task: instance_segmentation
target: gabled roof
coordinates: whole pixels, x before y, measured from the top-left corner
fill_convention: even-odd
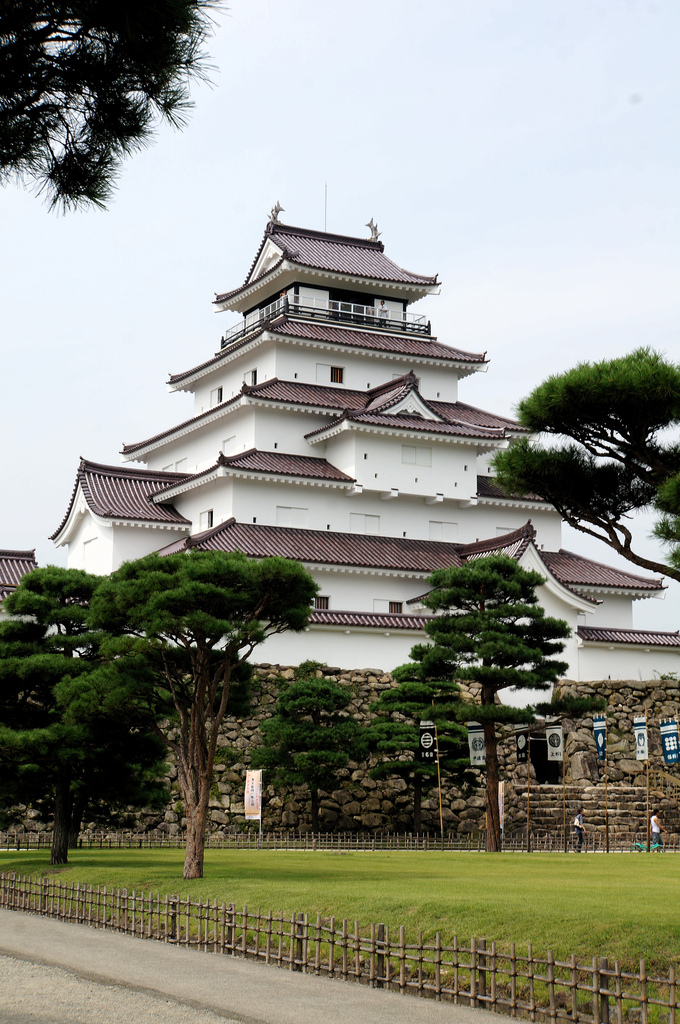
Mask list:
[[[609,588],[613,589],[659,591],[664,589],[663,579],[659,578],[639,576],[583,557],[567,550],[561,549],[557,552],[539,551],[540,557],[553,574],[562,582],[577,587],[585,587],[600,590]]]
[[[285,260],[302,267],[384,282],[433,286],[437,284],[437,277],[414,274],[398,266],[384,254],[384,245],[381,241],[339,235],[276,223],[270,221],[243,285],[229,292],[216,295],[215,303],[220,304],[233,298],[246,288],[265,278]],[[280,259],[258,276],[253,275],[263,249],[268,241],[272,242],[281,253]]]
[[[464,438],[485,441],[502,440],[505,435],[503,430],[471,426],[424,418],[419,416],[399,413],[391,415],[378,412],[374,413],[357,412],[349,410],[328,424],[319,427],[304,435],[308,440],[312,438],[321,439],[323,435],[336,432],[343,424],[354,424],[387,429],[391,431],[404,431]]]
[[[530,544],[535,541],[536,531],[529,520],[526,524],[516,530],[502,536],[481,541],[457,545],[459,555],[463,561],[473,561],[491,554],[503,554],[513,558],[519,560]]]
[[[576,631],[578,637],[585,642],[598,643],[680,648],[680,632],[656,631],[635,629],[579,626]]]
[[[156,505],[152,499],[157,493],[173,484],[188,479],[188,474],[131,469],[97,464],[81,458],[71,499],[66,513],[61,523],[50,539],[55,540],[63,530],[71,514],[79,489],[91,512],[100,518],[178,527],[191,526],[190,521],[180,515],[172,505]]]
[[[209,359],[186,371],[170,375],[167,384],[176,385],[217,365],[245,346],[250,345],[266,332],[280,338],[293,338],[357,349],[410,356],[416,359],[435,360],[464,367],[467,372],[475,372],[475,367],[487,365],[486,353],[473,353],[448,346],[434,339],[410,334],[394,334],[356,330],[325,323],[293,319],[290,315],[278,317],[274,323],[266,323],[222,349]]]
[[[240,393],[226,401],[140,442],[123,445],[121,455],[131,456],[174,435],[218,418],[222,413],[241,402],[242,397],[291,405],[305,406],[337,416],[347,411],[365,414],[375,410],[381,414],[401,401],[416,389],[413,370],[403,376],[366,391],[353,390],[313,383],[272,379],[257,385],[243,385]],[[451,434],[469,437],[502,437],[522,429],[511,420],[461,403],[435,402],[423,399],[418,393],[418,402],[431,411],[434,418],[456,428]],[[490,484],[484,482],[484,496],[504,496],[498,487],[493,493]],[[405,421],[400,414],[399,425],[405,426]],[[527,500],[543,500],[529,496]],[[478,477],[478,482],[488,478]]]
[[[461,564],[454,545],[442,542],[342,533],[238,523],[232,518],[212,529],[174,543],[162,549],[161,554],[168,554],[189,549],[230,551],[239,550],[252,557],[280,556],[308,563],[425,573],[445,566]]]
[[[15,590],[23,576],[35,570],[38,566],[35,557],[35,549],[26,551],[16,550],[0,550],[0,601],[4,600],[7,596]]]
[[[354,478],[342,472],[323,458],[285,454],[277,451],[263,451],[253,448],[230,457],[220,453],[215,463],[207,469],[195,474],[188,475],[178,482],[170,484],[157,493],[153,499],[156,503],[165,501],[165,496],[198,484],[204,479],[216,475],[219,470],[227,471],[223,475],[229,475],[229,471],[237,471],[244,473],[297,477],[312,480],[351,484],[355,482]]]

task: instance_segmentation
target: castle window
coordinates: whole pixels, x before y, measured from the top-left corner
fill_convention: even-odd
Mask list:
[[[403,602],[397,602],[389,601],[389,613],[402,613],[403,609]]]
[[[402,464],[411,464],[425,466],[432,466],[432,447],[402,445]]]
[[[223,387],[219,387],[214,389],[210,393],[210,406],[213,407],[218,405],[222,403],[223,399]]]
[[[342,384],[344,380],[344,368],[340,367],[330,366],[330,379],[331,383],[337,383]]]
[[[298,528],[307,528],[308,509],[299,507],[276,506],[276,525],[280,526]]]
[[[315,596],[315,609],[320,610],[325,610],[329,609],[329,596]]]
[[[201,512],[199,518],[199,526],[200,530],[204,530],[212,528],[213,524],[213,510],[212,509]]]
[[[447,541],[452,542],[457,540],[458,536],[458,524],[453,522],[435,521],[429,521],[429,539],[436,541]]]
[[[375,535],[379,534],[380,526],[380,516],[355,513],[350,513],[350,532],[357,534]]]

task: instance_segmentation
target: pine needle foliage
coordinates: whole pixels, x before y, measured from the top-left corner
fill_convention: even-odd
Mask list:
[[[680,367],[649,348],[639,348],[625,357],[594,363],[582,363],[566,373],[550,377],[518,405],[519,421],[535,435],[543,435],[550,444],[544,445],[540,439],[523,438],[495,456],[493,463],[498,482],[509,494],[535,494],[550,502],[572,527],[597,538],[635,565],[680,579],[680,444],[677,437],[680,424]],[[636,547],[630,520],[633,513],[654,507],[661,515],[654,534],[670,548],[667,563],[643,556]]]
[[[151,142],[159,122],[183,127],[190,107],[190,82],[206,78],[207,68],[204,44],[211,30],[210,12],[220,5],[208,0],[15,0],[0,5],[0,182],[15,179],[28,182],[46,195],[51,208],[104,207],[111,198],[122,160]]]

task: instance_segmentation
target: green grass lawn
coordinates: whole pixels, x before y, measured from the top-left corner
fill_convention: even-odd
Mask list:
[[[669,855],[603,855],[435,853],[325,853],[207,850],[204,880],[182,881],[182,850],[146,850],[94,851],[71,851],[69,865],[60,871],[61,877],[80,883],[197,897],[283,913],[302,912],[359,921],[360,925],[381,921],[393,929],[404,923],[410,939],[421,929],[427,938],[439,930],[446,944],[455,935],[466,944],[472,936],[496,940],[503,948],[532,941],[536,955],[550,948],[560,960],[575,952],[580,962],[604,955],[630,966],[645,957],[649,969],[680,963],[680,857]],[[32,875],[49,874],[48,852],[0,853],[0,870]]]

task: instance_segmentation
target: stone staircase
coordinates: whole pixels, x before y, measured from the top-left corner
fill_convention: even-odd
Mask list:
[[[646,787],[610,784],[608,788],[608,814],[610,834],[627,833],[646,833],[647,823],[646,806]],[[565,788],[567,828],[571,834],[574,819],[579,807],[583,808],[584,823],[587,831],[605,831],[605,785],[576,786],[568,784]],[[559,785],[532,785],[530,793],[530,825],[533,833],[544,831],[550,833],[561,832],[563,824],[563,787]],[[662,823],[669,832],[680,833],[680,805],[676,792],[664,792],[650,786],[649,808],[658,811]],[[526,827],[527,787],[515,785],[506,788],[505,832]]]

